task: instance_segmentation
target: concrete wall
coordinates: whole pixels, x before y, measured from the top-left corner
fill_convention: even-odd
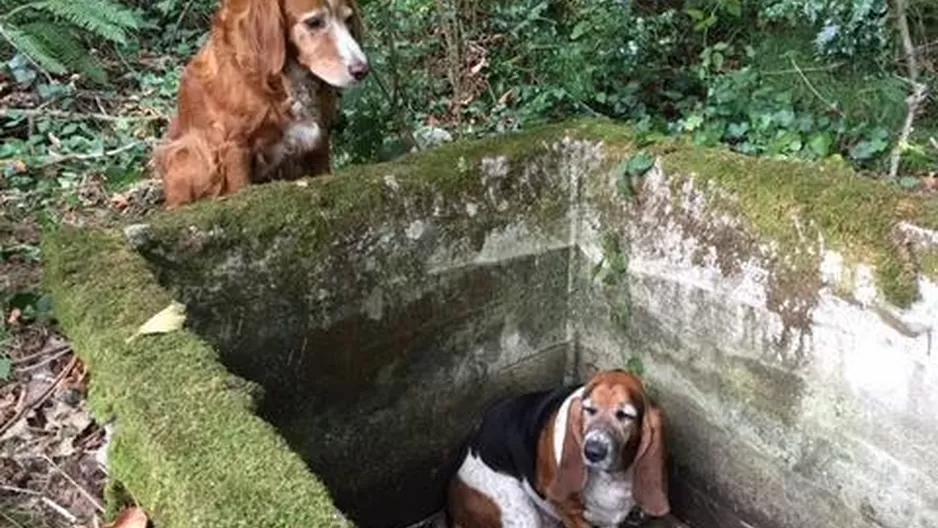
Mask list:
[[[676,506],[700,526],[935,528],[938,524],[938,404],[938,352],[932,350],[933,329],[938,320],[938,285],[920,277],[921,299],[905,311],[883,303],[868,265],[847,266],[839,252],[825,245],[822,234],[806,229],[803,240],[785,251],[800,251],[811,256],[800,269],[784,269],[784,254],[759,237],[751,220],[710,207],[721,190],[708,186],[706,169],[677,185],[658,165],[643,179],[641,204],[632,208],[617,196],[614,179],[598,179],[585,185],[578,231],[580,282],[577,322],[583,376],[593,369],[622,365],[627,358],[638,357],[670,420]],[[593,268],[604,260],[609,237],[620,241],[628,262],[627,279],[610,286]],[[616,310],[627,312],[627,317],[615,317]]]
[[[136,241],[162,282],[187,305],[192,329],[220,351],[221,360],[232,372],[264,387],[258,413],[271,422],[330,490],[338,507],[361,526],[406,526],[439,510],[460,444],[486,406],[499,397],[521,391],[551,388],[564,381],[571,345],[568,322],[570,239],[568,172],[592,167],[568,159],[575,151],[541,148],[523,150],[524,159],[494,150],[476,159],[474,177],[444,190],[391,165],[367,176],[382,205],[364,210],[362,221],[347,222],[349,210],[333,221],[330,209],[311,210],[308,198],[277,202],[274,214],[287,218],[321,214],[329,217],[323,224],[285,223],[252,238],[244,233],[256,219],[236,214],[229,223],[214,216],[167,226],[158,222],[138,228]]]
[[[904,233],[903,250],[933,251],[936,232],[892,219],[927,210],[920,200],[821,166],[776,162],[752,166],[737,155],[715,157],[684,145],[657,148],[658,164],[642,178],[624,186],[620,164],[636,151],[628,130],[603,124],[536,133],[480,144],[453,145],[400,164],[373,167],[307,188],[260,186],[231,201],[161,218],[132,238],[163,283],[190,305],[195,331],[218,347],[228,368],[266,387],[261,410],[332,489],[338,504],[367,526],[412,522],[438,505],[448,454],[494,396],[559,383],[565,374],[585,378],[595,369],[639,364],[668,417],[674,468],[673,502],[677,513],[699,527],[935,528],[938,524],[938,399],[938,363],[930,340],[938,315],[938,289],[920,259],[890,257],[888,235]],[[883,291],[920,294],[906,309],[895,308]],[[871,266],[892,267],[901,264],[886,289]],[[862,215],[869,200],[881,223],[866,225]],[[869,194],[838,202],[856,189]]]

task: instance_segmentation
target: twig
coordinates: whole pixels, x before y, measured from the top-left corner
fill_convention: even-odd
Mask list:
[[[69,363],[56,377],[47,389],[34,400],[21,408],[13,417],[6,422],[0,425],[0,437],[11,427],[25,416],[28,411],[39,407],[51,396],[54,390],[70,371],[73,369],[77,362],[77,356],[74,356]]]
[[[19,494],[27,495],[39,498],[41,502],[66,519],[69,523],[73,524],[77,521],[77,517],[71,513],[66,509],[41,493],[34,490],[4,485],[0,485],[0,490],[6,491]]]
[[[110,157],[124,152],[142,144],[142,142],[133,142],[111,150],[95,153],[85,153],[87,154],[78,153],[62,155],[53,155],[44,162],[30,168],[40,169],[61,163],[71,161],[98,159],[104,157]]]
[[[147,122],[151,121],[168,120],[166,116],[162,115],[154,116],[116,116],[103,113],[87,113],[56,110],[26,109],[24,108],[2,108],[0,111],[0,117],[14,118],[21,117],[46,117],[67,119],[90,120],[106,121],[110,122],[123,120],[132,121],[142,121]]]
[[[65,344],[54,347],[50,350],[41,350],[32,354],[20,358],[16,358],[11,361],[11,365],[15,366],[29,363],[33,360],[50,354],[58,354],[58,353],[71,348],[71,344]]]
[[[8,522],[13,526],[17,528],[23,528],[23,526],[14,519],[5,514],[1,511],[0,512],[0,516]]]
[[[400,110],[395,103],[395,99],[387,89],[382,81],[376,71],[372,71],[372,75],[378,85],[381,92],[395,110],[395,116],[398,121],[398,126],[400,126],[408,136],[413,146],[417,148],[417,150],[422,150],[416,140],[414,133],[400,114]]]
[[[43,360],[33,364],[18,368],[18,372],[28,372],[39,368],[49,363],[58,359],[67,354],[71,351],[71,347],[66,346],[43,359]]]
[[[793,57],[791,57],[790,61],[794,69],[806,85],[812,92],[815,96],[828,106],[829,109],[841,116],[844,116],[843,112],[833,103],[828,100],[819,92],[805,75],[803,70],[798,66]]]
[[[12,486],[6,485],[0,485],[0,490],[12,493],[27,495],[38,496],[43,495],[39,492],[34,490]]]
[[[70,524],[75,524],[78,519],[66,509],[62,506],[58,504],[51,499],[45,496],[41,496],[41,501],[47,506],[55,511],[60,515],[66,519],[67,519]]]
[[[50,458],[43,453],[40,457],[48,464],[67,479],[95,508],[100,513],[104,513],[105,509],[101,503],[89,492],[80,485],[69,475],[63,470]]]
[[[764,71],[760,71],[759,74],[764,76],[781,75],[786,75],[794,73],[815,72],[822,72],[835,70],[843,66],[846,62],[841,61],[835,63],[819,67],[805,68],[795,68],[782,70]]]
[[[893,180],[897,178],[902,153],[907,147],[908,140],[913,128],[916,115],[921,104],[926,98],[927,86],[918,80],[920,71],[916,55],[916,50],[912,41],[907,18],[908,0],[895,0],[895,4],[897,24],[905,55],[911,91],[906,99],[907,113],[897,141],[891,153],[888,179]]]

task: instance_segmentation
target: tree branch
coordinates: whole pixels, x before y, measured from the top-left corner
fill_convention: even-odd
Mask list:
[[[902,153],[907,148],[908,140],[912,132],[916,115],[920,106],[927,96],[927,85],[919,81],[920,70],[916,54],[916,49],[912,41],[907,18],[908,0],[895,0],[895,5],[897,21],[897,26],[903,46],[908,74],[908,81],[911,86],[910,94],[906,97],[907,114],[896,143],[890,157],[890,167],[888,177],[891,181],[897,178]]]
[[[145,143],[145,142],[138,141],[129,143],[120,147],[105,151],[92,153],[77,153],[61,155],[57,154],[50,155],[45,161],[38,165],[30,167],[32,169],[41,169],[64,162],[81,160],[83,161],[97,159],[107,157],[111,157],[131,149]]]

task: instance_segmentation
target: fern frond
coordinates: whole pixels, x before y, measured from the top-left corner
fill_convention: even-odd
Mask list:
[[[138,20],[133,11],[125,7],[120,3],[109,0],[98,0],[95,5],[101,10],[101,16],[114,25],[126,29],[139,29],[140,25]]]
[[[136,21],[131,13],[121,6],[109,0],[47,0],[36,3],[38,7],[83,29],[100,38],[121,44],[127,43],[127,35],[125,30],[136,28]]]
[[[31,35],[39,41],[68,69],[82,74],[86,77],[101,84],[105,84],[107,80],[106,74],[97,58],[89,53],[86,48],[76,35],[68,28],[63,28],[58,25],[47,22],[33,22],[28,24],[23,24],[20,28],[23,32]]]
[[[17,51],[29,57],[50,73],[63,74],[67,73],[67,69],[63,63],[57,58],[54,51],[49,49],[47,45],[39,38],[35,35],[18,27],[10,25],[0,26],[3,35]]]

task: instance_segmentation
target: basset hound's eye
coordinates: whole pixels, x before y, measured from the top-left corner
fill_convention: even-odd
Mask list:
[[[586,414],[590,416],[594,416],[597,412],[597,408],[589,406],[584,406],[583,409]]]
[[[618,420],[621,421],[625,421],[625,420],[630,418],[630,417],[626,412],[622,410],[618,410],[615,415]]]
[[[314,16],[304,20],[305,25],[310,29],[315,31],[323,29],[325,26],[325,18],[322,16]]]

